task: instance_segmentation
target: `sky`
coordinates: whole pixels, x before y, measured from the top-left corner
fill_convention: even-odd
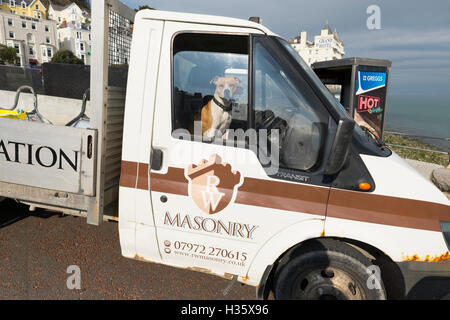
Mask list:
[[[130,7],[136,8],[140,5],[147,5],[162,10],[208,14],[246,19],[251,16],[260,16],[265,26],[285,39],[293,38],[303,30],[308,31],[308,40],[312,41],[327,21],[331,28],[336,30],[340,38],[344,43],[345,57],[362,57],[392,60],[390,87],[390,96],[428,96],[448,98],[450,107],[450,0],[434,0],[430,1],[418,0],[318,0],[311,1],[295,0],[268,1],[264,0],[189,0],[121,0]],[[372,11],[368,15],[367,10],[370,5],[377,5],[380,9],[380,29],[370,30],[367,26],[367,20],[371,17]]]

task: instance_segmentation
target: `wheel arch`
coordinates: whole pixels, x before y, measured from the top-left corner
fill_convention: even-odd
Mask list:
[[[306,247],[316,239],[328,239],[331,241],[341,241],[351,246],[362,253],[373,262],[373,264],[379,267],[386,292],[387,299],[403,299],[405,295],[405,282],[403,274],[397,264],[383,251],[371,245],[364,242],[349,238],[331,237],[320,236],[317,237],[306,239],[292,246],[286,250],[275,260],[271,266],[270,273],[264,277],[264,283],[260,283],[259,287],[260,292],[265,292],[264,298],[266,298],[269,292],[273,290],[275,274],[282,268],[284,264],[288,262],[290,257],[295,257],[300,251]],[[263,289],[260,288],[263,285]]]
[[[239,280],[245,283],[256,286],[261,286],[261,282],[264,278],[264,274],[268,266],[274,265],[282,255],[294,247],[310,239],[314,239],[323,235],[325,219],[317,218],[312,219],[303,220],[281,230],[265,241],[265,242],[260,248],[251,262],[245,278]]]

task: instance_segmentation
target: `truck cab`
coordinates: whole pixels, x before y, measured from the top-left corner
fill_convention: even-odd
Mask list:
[[[450,212],[449,201],[441,192],[377,139],[359,128],[310,69],[286,41],[258,23],[230,18],[148,10],[136,13],[126,97],[119,200],[119,225],[122,254],[126,257],[210,273],[258,287],[258,297],[266,297],[269,290],[273,290],[277,298],[318,298],[373,299],[405,296],[419,280],[407,276],[409,268],[449,276],[449,231]],[[230,119],[226,134],[204,135],[205,127],[218,121],[213,113],[205,121],[204,112],[224,86],[232,88],[226,103]],[[398,289],[386,280],[400,274]]]
[[[439,298],[450,292],[450,202],[438,189],[393,152],[375,135],[360,128],[300,57],[286,41],[259,23],[231,18],[150,10],[134,11],[117,0],[92,0],[92,50],[90,74],[90,99],[68,99],[35,94],[32,87],[25,103],[35,109],[29,113],[18,101],[20,92],[0,91],[0,98],[16,103],[0,114],[0,199],[11,198],[35,208],[44,208],[87,218],[87,223],[97,225],[106,219],[118,221],[121,250],[124,257],[209,273],[256,287],[257,298],[267,298],[271,291],[276,299],[386,299],[411,297],[430,280],[440,291],[434,295]],[[127,82],[112,85],[107,76],[113,67],[128,68]],[[43,120],[50,114],[75,111],[78,115],[70,121]]]

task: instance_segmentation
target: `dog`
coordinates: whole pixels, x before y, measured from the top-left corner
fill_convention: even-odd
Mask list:
[[[201,110],[202,135],[209,138],[212,138],[216,136],[221,136],[222,138],[226,138],[226,132],[230,125],[232,119],[231,114],[233,102],[234,102],[233,97],[240,90],[239,86],[240,80],[238,77],[230,76],[221,77],[217,76],[209,82],[215,85],[216,89],[213,97]]]

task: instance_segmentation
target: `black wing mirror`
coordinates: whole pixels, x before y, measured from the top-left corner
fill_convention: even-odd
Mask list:
[[[335,174],[341,170],[345,163],[350,147],[355,126],[355,122],[350,119],[341,119],[339,122],[335,138],[332,147],[331,152],[326,165],[325,170],[325,174],[330,175]]]

